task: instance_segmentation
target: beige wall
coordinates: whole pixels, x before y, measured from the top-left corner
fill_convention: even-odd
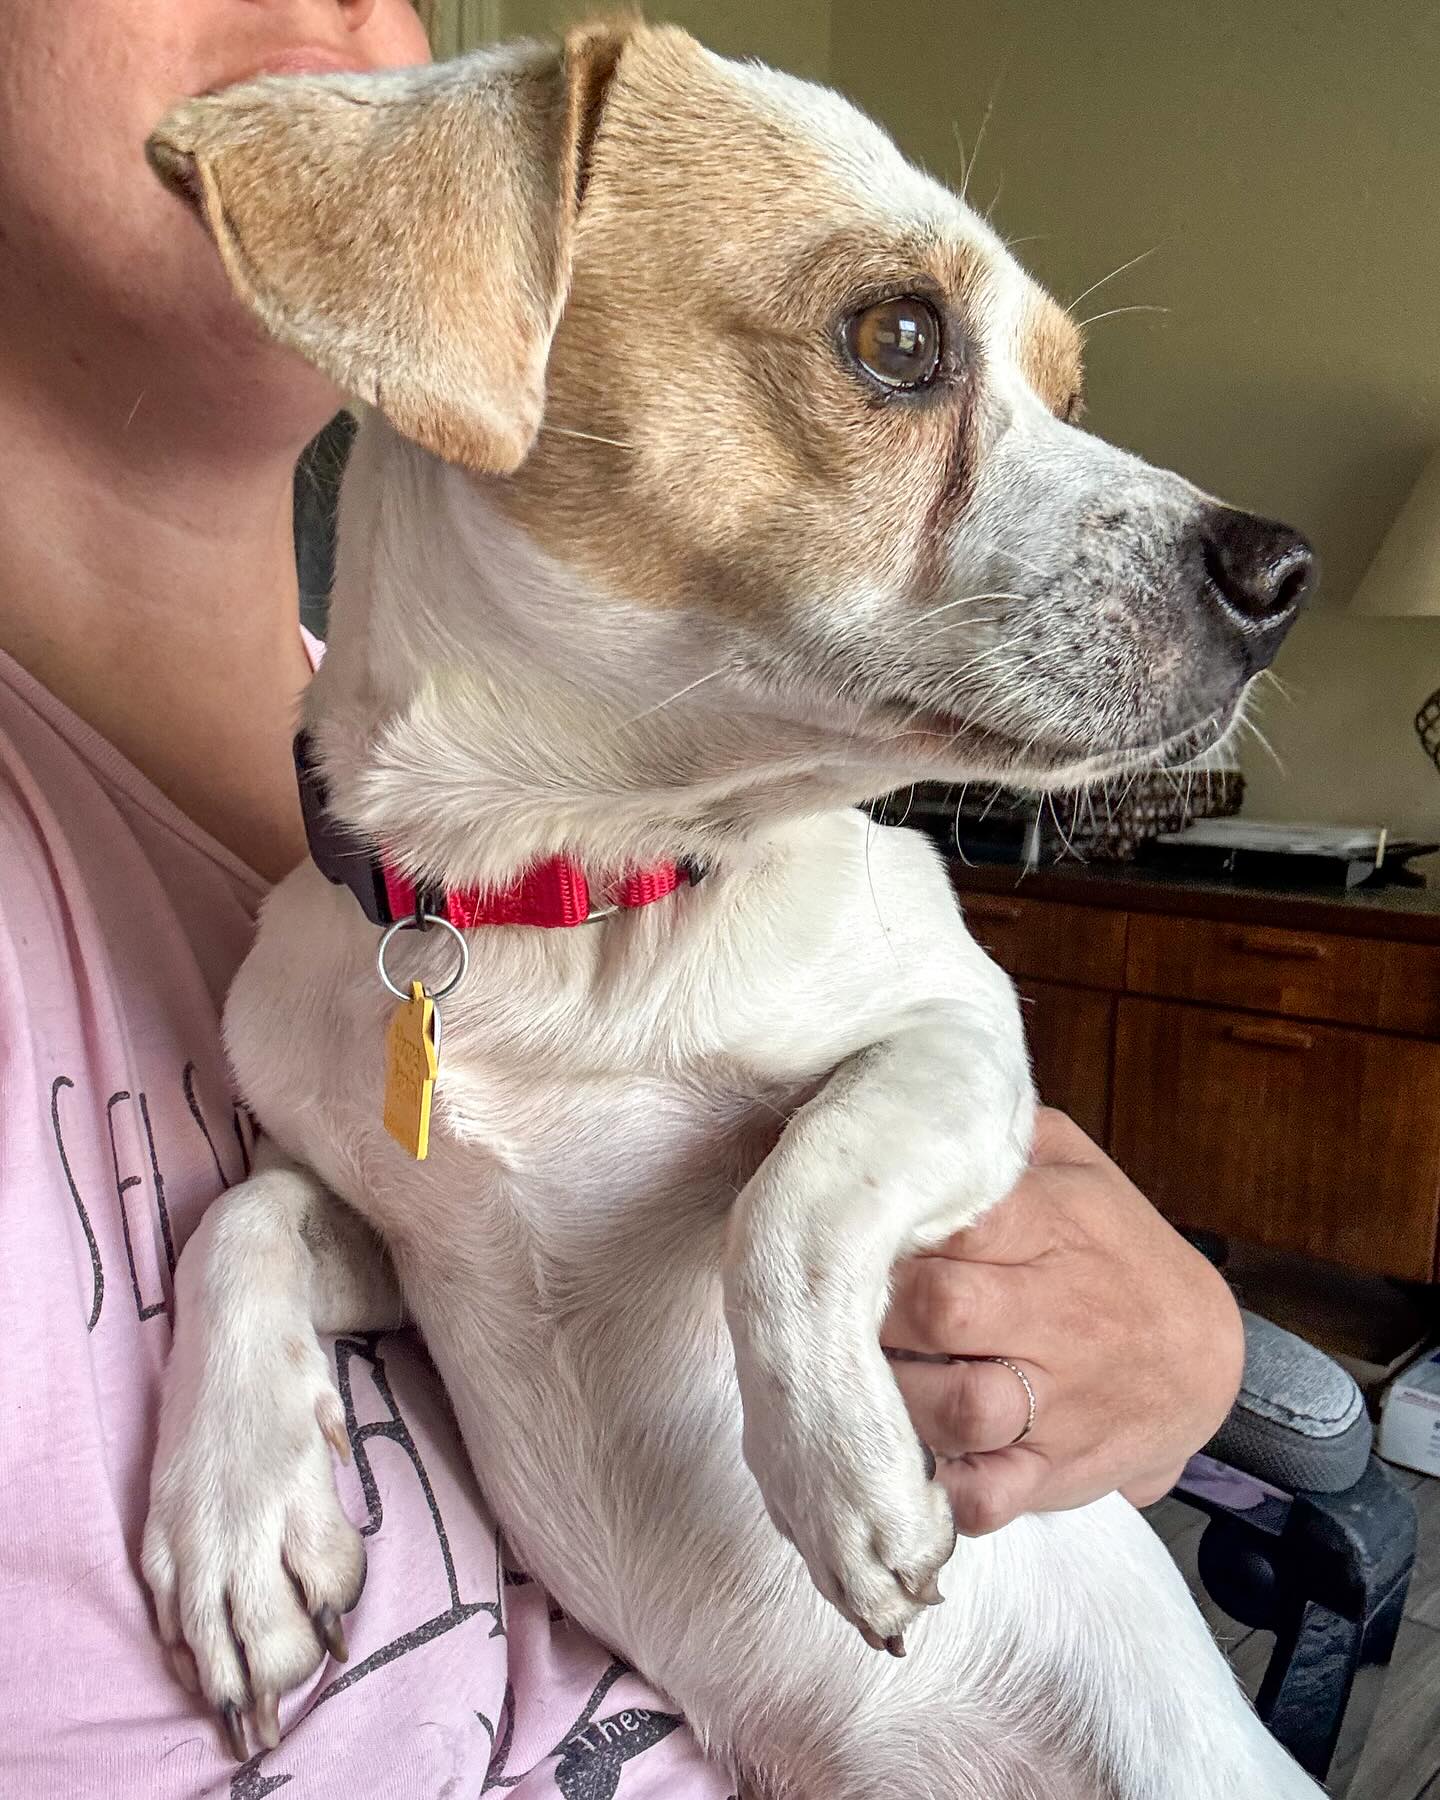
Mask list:
[[[431,0],[430,38],[437,57],[453,56],[502,35],[503,27],[501,0]]]
[[[754,57],[799,74],[823,79],[828,65],[831,0],[646,0],[643,10],[647,19],[680,23],[721,54]],[[604,6],[581,0],[489,0],[506,33],[545,33],[568,21],[606,10]],[[478,0],[441,0],[447,12],[466,5],[474,7]]]
[[[962,165],[955,134],[970,141],[994,101],[971,189],[1008,235],[1042,234],[1016,250],[1066,299],[1132,256],[1154,252],[1081,305],[1081,315],[1137,302],[1170,309],[1097,321],[1091,337],[1091,424],[1236,500],[1290,519],[1312,533],[1326,566],[1322,608],[1296,630],[1278,665],[1294,700],[1267,700],[1261,721],[1287,772],[1255,748],[1244,757],[1255,814],[1390,822],[1414,831],[1440,828],[1440,779],[1424,759],[1409,724],[1419,700],[1440,684],[1440,621],[1359,621],[1342,607],[1440,427],[1440,5],[1402,0],[912,0],[897,14],[858,0],[833,0],[830,78],[893,129],[906,149],[952,180]]]

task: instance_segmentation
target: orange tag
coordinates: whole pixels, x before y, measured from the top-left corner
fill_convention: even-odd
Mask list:
[[[437,1017],[434,1001],[426,994],[420,981],[412,982],[411,997],[395,1007],[386,1034],[386,1072],[383,1119],[386,1130],[416,1161],[426,1159],[434,1090],[438,1072]]]

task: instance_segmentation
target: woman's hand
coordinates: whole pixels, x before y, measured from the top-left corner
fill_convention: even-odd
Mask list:
[[[1142,1506],[1162,1496],[1227,1415],[1239,1386],[1244,1348],[1239,1312],[1220,1274],[1169,1226],[1105,1154],[1063,1114],[1040,1112],[1031,1167],[1009,1198],[973,1228],[899,1266],[882,1338],[918,1433],[934,1452],[962,1534],[991,1532],[1023,1513],[1074,1508],[1115,1489]],[[1030,1401],[1014,1370],[993,1362],[945,1359],[1001,1356],[1022,1367],[1035,1392],[1035,1423],[1021,1444]]]

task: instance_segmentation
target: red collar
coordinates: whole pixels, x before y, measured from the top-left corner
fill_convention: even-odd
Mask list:
[[[354,835],[328,812],[328,795],[307,732],[295,738],[294,755],[310,851],[318,868],[331,881],[351,890],[370,922],[384,926],[428,912],[463,930],[484,925],[524,925],[546,928],[578,926],[618,910],[649,905],[673,893],[683,880],[696,883],[705,871],[694,863],[667,862],[620,876],[593,895],[583,868],[562,856],[535,865],[502,889],[421,887],[385,860],[376,849]]]
[[[476,888],[429,890],[424,893],[424,910],[463,930],[484,925],[522,925],[557,928],[581,925],[615,911],[650,905],[674,892],[683,878],[677,864],[666,863],[622,877],[593,900],[586,874],[578,864],[561,856],[533,866],[505,888],[486,890]],[[388,864],[380,865],[391,920],[417,916],[420,898],[411,879]]]

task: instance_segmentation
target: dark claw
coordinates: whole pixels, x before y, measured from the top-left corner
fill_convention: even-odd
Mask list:
[[[274,1750],[280,1746],[280,1729],[278,1717],[278,1696],[273,1692],[262,1692],[256,1696],[254,1707],[254,1717],[257,1734],[267,1749]]]
[[[232,1703],[226,1703],[220,1711],[228,1744],[232,1754],[238,1762],[248,1761],[249,1754],[243,1718],[240,1708]]]
[[[324,1603],[313,1613],[313,1623],[317,1634],[334,1660],[343,1663],[348,1660],[349,1651],[342,1624],[334,1608]]]
[[[896,1633],[885,1640],[884,1647],[893,1657],[902,1658],[906,1655],[906,1651],[903,1634]]]
[[[934,1481],[937,1471],[937,1460],[934,1452],[928,1444],[922,1444],[925,1462],[926,1480]]]
[[[871,1648],[878,1651],[885,1647],[885,1642],[874,1631],[864,1624],[860,1624],[858,1628],[862,1637]]]

